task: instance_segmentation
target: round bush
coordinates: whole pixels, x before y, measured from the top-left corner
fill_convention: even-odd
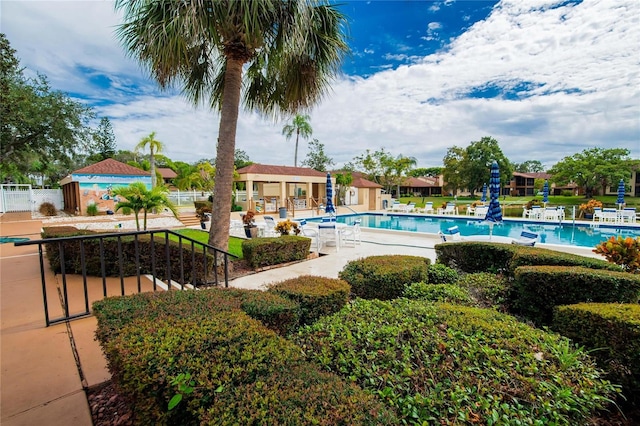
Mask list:
[[[57,210],[54,204],[50,202],[43,202],[39,207],[39,211],[42,215],[47,216],[56,216],[57,214]]]
[[[304,325],[313,323],[320,317],[337,312],[348,302],[351,288],[346,282],[342,280],[323,277],[306,275],[276,283],[270,286],[268,292],[274,293],[278,295],[296,302],[300,307],[300,324]]]
[[[619,392],[619,388],[601,378],[601,374],[585,351],[574,347],[568,339],[531,327],[497,311],[445,304],[429,304],[402,298],[391,301],[357,299],[335,315],[323,318],[311,326],[305,327],[297,337],[297,341],[309,358],[330,371],[334,371],[376,394],[392,407],[396,407],[403,421],[409,424],[470,424],[474,423],[501,424],[582,424],[599,409],[605,408],[609,399]]]
[[[404,297],[415,300],[421,300],[433,302],[442,302],[465,305],[469,306],[473,305],[473,301],[467,290],[456,285],[448,284],[430,284],[422,282],[412,284],[405,289],[404,293]]]
[[[399,255],[388,255],[386,256],[373,256],[349,262],[339,274],[339,278],[350,284],[354,295],[361,298],[387,300],[402,297],[405,287],[415,282],[427,281],[428,277],[427,269],[430,263],[430,259],[417,256]]]
[[[467,290],[471,296],[480,307],[493,308],[503,311],[508,311],[507,307],[511,288],[509,281],[503,276],[485,272],[464,274],[456,281],[456,285]]]
[[[432,284],[451,284],[455,283],[459,276],[458,272],[454,269],[440,263],[428,265],[428,282]]]

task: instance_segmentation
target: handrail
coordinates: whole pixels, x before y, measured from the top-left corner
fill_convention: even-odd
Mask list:
[[[89,291],[91,286],[87,277],[87,262],[96,257],[88,258],[86,240],[99,240],[95,255],[99,257],[99,263],[102,288],[102,297],[107,297],[107,261],[114,265],[120,283],[119,294],[125,295],[125,276],[137,276],[137,293],[142,292],[141,275],[145,274],[144,270],[148,270],[152,277],[153,291],[157,291],[157,266],[163,267],[168,290],[178,283],[182,291],[190,286],[195,288],[198,283],[196,252],[202,251],[202,284],[210,285],[209,274],[208,255],[213,255],[213,285],[219,285],[218,266],[223,266],[225,288],[228,287],[229,273],[229,256],[236,257],[232,254],[165,228],[164,230],[154,230],[108,233],[62,237],[16,242],[14,246],[38,245],[45,320],[47,326],[53,324],[91,315],[90,308]],[[50,319],[47,292],[47,274],[45,273],[44,248],[52,244],[59,254],[58,264],[50,264],[56,275],[60,274],[61,288],[56,284],[64,315],[58,318]],[[65,243],[79,242],[79,256],[75,264],[80,266],[82,278],[82,288],[78,289],[68,283],[65,256]],[[144,265],[141,261],[140,236],[150,235],[150,249],[148,253],[150,265]],[[171,248],[169,242],[169,235],[177,236],[178,241],[179,255],[178,264],[172,268]],[[76,296],[80,290],[83,295],[83,306],[79,312],[72,313],[70,305],[78,301],[69,297],[69,292]],[[191,253],[190,266],[192,271],[185,271],[184,246],[190,248]],[[157,234],[162,235],[165,244],[163,256],[156,252]],[[133,254],[129,248],[126,254],[123,247],[123,237],[133,237]],[[105,243],[115,240],[117,245],[112,252],[105,251]],[[125,275],[125,265],[131,271],[131,264],[135,264],[135,274]],[[185,274],[191,273],[191,283],[187,282]],[[91,297],[95,298],[95,288]]]

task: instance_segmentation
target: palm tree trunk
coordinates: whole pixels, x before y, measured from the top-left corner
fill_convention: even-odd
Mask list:
[[[231,203],[231,198],[234,168],[235,143],[240,100],[243,61],[236,59],[228,58],[225,74],[224,88],[217,147],[215,183],[213,191],[212,220],[209,239],[209,244],[219,249],[228,250]]]
[[[300,129],[298,128],[296,136],[296,141],[294,157],[294,167],[297,167],[298,146],[299,136],[300,133]]]
[[[156,181],[155,164],[154,151],[153,146],[154,145],[150,144],[150,171],[151,175],[152,189],[156,187]]]

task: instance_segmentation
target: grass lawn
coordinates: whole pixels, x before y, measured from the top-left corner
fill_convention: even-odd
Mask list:
[[[204,243],[208,243],[209,233],[206,231],[195,229],[183,229],[181,230],[177,230],[176,232],[187,237],[191,238],[195,240]],[[241,247],[243,239],[238,238],[234,237],[229,237],[229,248],[228,252],[241,259],[243,258],[242,247]],[[178,238],[170,234],[170,239],[174,241],[178,241]]]

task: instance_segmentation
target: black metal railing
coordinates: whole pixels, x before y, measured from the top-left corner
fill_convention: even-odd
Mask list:
[[[140,231],[85,235],[16,242],[15,246],[37,245],[39,258],[46,326],[91,315],[90,302],[110,296],[127,294],[125,278],[136,277],[136,285],[129,289],[129,294],[151,291],[194,288],[222,284],[228,288],[229,270],[229,257],[234,255],[170,230],[149,230]],[[48,292],[56,289],[62,308],[62,315],[51,319]],[[48,283],[44,260],[45,252],[55,276],[55,284]],[[101,296],[97,294],[96,285],[89,277],[101,277]],[[150,275],[151,288],[142,284],[141,275]],[[119,279],[119,291],[109,293],[113,288],[114,280]],[[176,237],[177,241],[170,242],[170,235]]]

